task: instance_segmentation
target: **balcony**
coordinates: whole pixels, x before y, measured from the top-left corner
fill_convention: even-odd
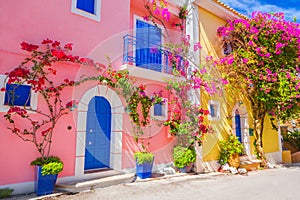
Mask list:
[[[172,64],[169,59],[171,54],[170,50],[165,49],[160,46],[153,44],[143,40],[137,40],[136,37],[129,35],[125,35],[123,38],[123,64],[127,64],[146,69],[163,73],[170,74],[172,73]],[[183,65],[183,61],[182,57],[178,56],[178,65],[181,69]]]

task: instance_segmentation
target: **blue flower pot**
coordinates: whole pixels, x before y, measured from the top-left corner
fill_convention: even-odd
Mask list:
[[[43,176],[41,172],[42,172],[42,167],[40,166],[36,166],[36,178],[35,187],[35,191],[38,197],[39,196],[50,194],[52,194],[54,190],[55,185],[57,178],[58,175],[57,174],[53,175],[45,175]]]
[[[181,173],[186,173],[187,172],[186,167],[186,166],[182,168],[178,168],[178,171]]]
[[[139,178],[143,179],[150,178],[152,174],[153,160],[152,162],[148,162],[141,164],[136,163],[136,173]]]

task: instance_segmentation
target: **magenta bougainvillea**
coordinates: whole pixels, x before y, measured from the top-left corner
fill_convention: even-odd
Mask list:
[[[271,14],[267,13],[255,12],[250,19],[237,19],[228,22],[226,26],[219,28],[218,33],[223,39],[224,44],[231,45],[233,52],[216,62],[220,69],[231,84],[247,97],[251,104],[254,120],[254,129],[258,154],[261,158],[263,155],[262,138],[264,119],[267,113],[280,119],[285,120],[291,117],[299,116],[300,86],[300,67],[299,63],[300,57],[300,24],[284,20],[284,13],[279,13]]]

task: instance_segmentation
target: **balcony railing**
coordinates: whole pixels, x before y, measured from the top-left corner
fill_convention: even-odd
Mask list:
[[[141,40],[137,40],[136,37],[130,35],[126,35],[122,38],[124,39],[123,54],[124,52],[123,63],[126,64],[130,64],[139,67],[160,72],[171,74],[172,72],[172,64],[170,61],[171,52],[169,50],[165,49],[158,45],[153,44],[147,41]],[[183,59],[178,56],[177,66],[183,66]]]

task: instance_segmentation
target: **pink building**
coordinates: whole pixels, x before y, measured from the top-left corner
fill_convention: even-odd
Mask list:
[[[161,90],[164,98],[168,100],[169,95],[165,89],[164,77],[168,79],[170,70],[164,53],[151,52],[151,48],[159,45],[171,39],[176,42],[180,37],[180,28],[171,25],[176,19],[172,14],[168,20],[161,17],[165,22],[168,31],[159,23],[157,27],[150,21],[145,21],[144,17],[148,12],[141,0],[116,0],[104,1],[98,0],[38,1],[32,0],[22,1],[13,0],[0,3],[0,39],[1,43],[0,52],[0,71],[1,87],[5,87],[5,73],[11,70],[20,64],[28,54],[21,50],[19,44],[24,41],[38,45],[42,40],[48,38],[65,43],[74,42],[74,54],[83,57],[88,57],[105,64],[108,55],[116,69],[129,69],[130,75],[137,79],[137,84],[146,84],[148,94]],[[64,93],[63,98],[66,104],[71,98],[79,102],[78,108],[61,119],[56,127],[53,142],[52,154],[60,157],[64,163],[64,169],[59,176],[59,182],[74,181],[98,176],[101,172],[97,169],[108,168],[120,171],[133,172],[135,165],[133,158],[133,152],[137,151],[138,147],[133,140],[129,116],[126,111],[124,99],[120,96],[110,87],[93,82],[87,82]],[[34,187],[34,168],[28,164],[39,155],[31,144],[22,141],[7,129],[7,123],[3,117],[8,108],[4,105],[5,97],[5,92],[0,92],[0,125],[1,129],[0,140],[0,188],[8,187],[15,189],[15,193],[32,192]],[[168,108],[167,104],[151,109],[151,116],[159,120],[152,121],[145,132],[144,138],[151,136],[149,150],[155,154],[154,169],[159,169],[172,161],[171,154],[174,144],[174,138],[168,136],[168,130],[160,123],[168,118],[167,114]],[[58,73],[57,78],[68,78],[76,81],[82,75],[91,76],[94,72],[81,66],[63,63],[57,66]],[[32,92],[30,106],[43,109],[40,97]],[[178,13],[177,5],[172,5],[170,11],[174,14]],[[97,144],[97,138],[103,138],[105,144]],[[91,107],[100,107],[105,111],[101,113]],[[97,121],[97,117],[101,117],[106,120]],[[106,130],[100,134],[99,129]],[[162,35],[169,35],[168,39]]]

